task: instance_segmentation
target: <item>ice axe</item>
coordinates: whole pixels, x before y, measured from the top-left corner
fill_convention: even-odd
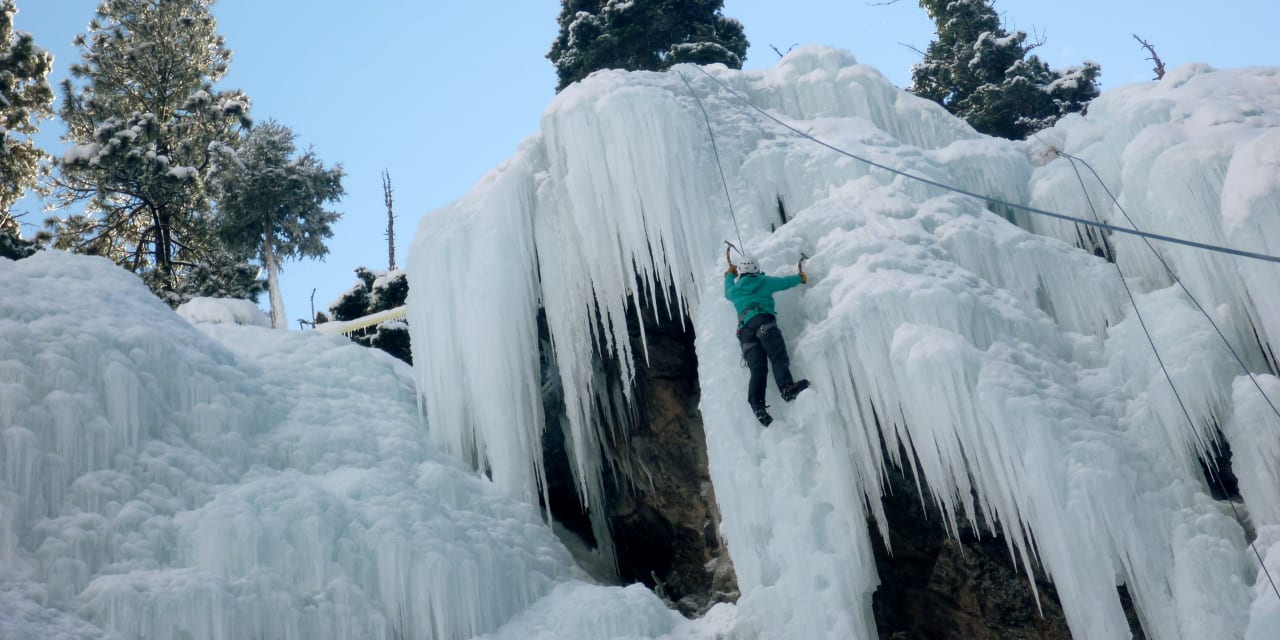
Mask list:
[[[726,260],[729,264],[733,264],[732,261],[730,251],[732,250],[737,251],[740,255],[744,255],[742,251],[736,246],[728,240],[725,240],[724,243],[726,246],[725,254],[726,256]]]

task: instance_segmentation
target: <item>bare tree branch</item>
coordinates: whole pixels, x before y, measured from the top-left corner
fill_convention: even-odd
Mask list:
[[[771,44],[770,43],[770,48],[774,50],[777,55],[781,58],[783,57],[799,44],[793,44],[788,48],[786,52],[779,50],[779,48]]]
[[[927,55],[926,52],[922,51],[914,46],[906,43],[898,42],[899,45],[907,48],[917,53],[923,57]]]
[[[1033,38],[1028,46],[1024,49],[1029,52],[1044,45],[1047,40],[1043,31],[1043,30],[1033,27],[1031,34]]]
[[[1141,45],[1145,49],[1152,55],[1146,59],[1152,61],[1156,66],[1152,69],[1156,77],[1152,79],[1158,80],[1162,79],[1165,73],[1165,66],[1152,45],[1134,33],[1133,36]]]

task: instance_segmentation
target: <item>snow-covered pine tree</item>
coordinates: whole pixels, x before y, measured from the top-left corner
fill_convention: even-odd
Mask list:
[[[39,129],[39,120],[52,117],[53,92],[46,78],[52,67],[52,55],[35,44],[31,34],[14,31],[14,18],[18,11],[14,0],[0,0],[0,256],[11,258],[24,257],[34,251],[34,244],[21,238],[20,226],[10,210],[14,203],[36,184],[46,154],[36,146],[31,138]]]
[[[1049,126],[1068,113],[1083,112],[1091,100],[1098,95],[1097,80],[1101,69],[1096,63],[1087,61],[1078,66],[1056,71],[1030,52],[1038,45],[1027,43],[1027,34],[1021,31],[1010,33],[1003,28],[991,0],[919,0],[936,24],[937,39],[929,45],[923,61],[913,66],[911,91],[940,104],[982,133],[1018,140]]]
[[[741,23],[722,14],[723,0],[563,0],[559,19],[560,31],[547,56],[556,67],[559,80],[557,91],[599,69],[661,70],[683,62],[703,64],[720,63],[740,69],[745,59],[748,42]]]
[[[406,304],[408,291],[406,272],[399,270],[383,271],[359,267],[355,269],[358,280],[353,287],[338,297],[329,307],[329,311],[335,321],[350,321],[382,311],[387,311]],[[408,325],[402,320],[381,323],[376,326],[359,330],[351,334],[352,340],[365,346],[380,349],[407,363],[412,364],[412,357]],[[331,320],[324,313],[317,313],[316,324],[322,324]]]
[[[261,269],[248,261],[243,253],[221,248],[220,241],[217,237],[199,242],[212,248],[204,253],[204,260],[188,267],[184,278],[172,289],[163,289],[163,284],[152,280],[160,272],[152,271],[143,274],[143,279],[155,291],[164,291],[161,297],[176,305],[196,297],[233,298],[242,298],[256,301],[267,285],[261,278]],[[213,235],[214,229],[202,229],[200,233]]]
[[[226,73],[231,55],[209,10],[213,0],[103,0],[85,35],[76,37],[82,60],[70,68],[73,79],[62,83],[63,104],[60,113],[69,131],[65,139],[74,145],[57,163],[53,196],[64,207],[83,203],[85,213],[49,219],[47,237],[58,247],[105,256],[141,275],[148,285],[171,304],[179,304],[191,290],[227,290],[240,297],[252,297],[257,291],[240,290],[240,280],[203,283],[193,280],[243,272],[232,263],[247,263],[250,256],[231,253],[216,244],[216,235],[210,232],[210,200],[205,188],[211,150],[221,144],[234,144],[240,131],[249,126],[248,99],[241,91],[215,91],[213,85]]]
[[[28,257],[36,252],[37,248],[35,243],[22,238],[20,232],[20,225],[15,217],[6,213],[0,213],[0,258],[15,260]]]
[[[333,236],[332,224],[342,217],[340,213],[323,209],[326,203],[338,200],[344,192],[341,182],[344,174],[341,165],[326,169],[312,149],[297,155],[294,132],[287,127],[270,120],[253,128],[236,148],[222,145],[215,149],[210,179],[217,202],[217,224],[221,238],[230,246],[255,253],[267,271],[272,323],[278,329],[287,328],[288,322],[279,285],[280,261],[287,258],[322,257],[328,253],[324,240]]]

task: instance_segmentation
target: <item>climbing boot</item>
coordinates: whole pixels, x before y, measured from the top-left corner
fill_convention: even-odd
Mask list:
[[[799,393],[808,388],[811,385],[807,379],[801,379],[790,384],[782,389],[781,394],[785,401],[790,402],[794,400]]]
[[[767,411],[765,406],[760,406],[753,409],[756,418],[764,427],[768,427],[773,420]]]

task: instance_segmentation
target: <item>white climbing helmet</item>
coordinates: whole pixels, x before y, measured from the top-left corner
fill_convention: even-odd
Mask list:
[[[743,256],[737,266],[739,275],[747,275],[760,274],[761,272],[759,265],[753,256]]]

